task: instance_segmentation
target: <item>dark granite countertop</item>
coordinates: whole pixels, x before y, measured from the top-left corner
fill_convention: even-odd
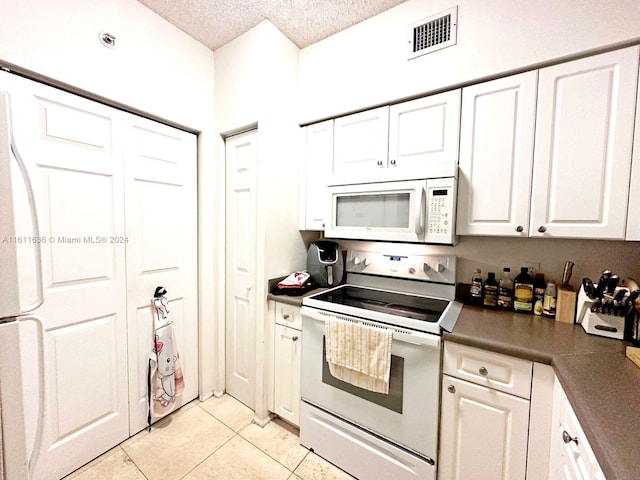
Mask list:
[[[545,318],[465,306],[452,333],[444,333],[444,341],[450,341],[551,365],[555,372],[577,416],[607,480],[640,480],[640,369],[625,356],[625,342],[586,334],[581,326],[561,323]]]

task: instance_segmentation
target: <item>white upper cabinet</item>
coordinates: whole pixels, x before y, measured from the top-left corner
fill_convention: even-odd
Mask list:
[[[459,138],[460,100],[460,89],[388,106],[382,107],[335,119],[334,128],[334,151],[332,184],[348,184],[452,176],[456,174]]]
[[[306,154],[302,169],[300,195],[300,209],[299,230],[323,230],[325,222],[327,221],[328,205],[327,185],[332,166],[333,152],[333,138],[334,120],[329,120],[315,124],[309,125],[302,130],[306,144],[305,149]]]
[[[539,80],[536,137],[535,143],[530,232],[531,236],[547,237],[625,239],[638,68],[639,46],[628,48],[540,69]]]
[[[390,177],[410,178],[444,177],[455,176],[458,156],[460,109],[460,89],[393,105],[389,109],[389,143],[388,166],[391,170]]]
[[[333,184],[366,182],[376,176],[379,170],[387,167],[388,133],[389,107],[385,106],[374,109],[335,119],[334,130]]]
[[[468,87],[463,90],[460,150],[459,194],[456,232],[461,235],[525,236],[559,238],[624,239],[627,226],[627,212],[640,48],[636,46]],[[636,232],[630,220],[627,239],[640,238],[640,226]],[[632,185],[630,195],[640,197],[640,191]]]
[[[462,103],[458,191],[457,234],[474,235],[528,236],[534,136],[537,77],[537,70],[463,88]]]
[[[626,238],[628,240],[640,241],[640,84],[639,82],[636,109],[635,131],[633,153],[628,212]]]

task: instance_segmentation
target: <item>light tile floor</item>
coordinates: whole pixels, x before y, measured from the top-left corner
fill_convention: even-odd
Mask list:
[[[194,480],[202,479],[246,480],[354,480],[351,476],[309,451],[298,443],[298,430],[277,418],[262,428],[252,423],[253,411],[232,397],[225,394],[222,398],[211,398],[204,402],[196,400],[153,425],[151,432],[144,430],[65,478],[65,480]]]

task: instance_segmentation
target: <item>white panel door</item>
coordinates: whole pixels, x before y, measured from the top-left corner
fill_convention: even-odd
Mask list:
[[[635,46],[550,67],[540,70],[533,180],[530,234],[534,236],[616,239],[625,239],[637,81],[640,47]]]
[[[535,124],[537,71],[533,71],[463,88],[458,187],[458,205],[456,233],[462,235],[528,236]]]
[[[458,159],[461,90],[454,90],[394,105],[389,108],[389,134],[388,179],[414,179],[451,176],[455,176]]]
[[[255,277],[256,273],[256,202],[257,132],[251,131],[226,139],[226,299],[225,303],[226,315],[226,391],[231,395],[251,408],[255,408],[255,394],[256,360],[255,353],[256,331]]]
[[[151,352],[153,329],[151,299],[157,286],[163,286],[167,291],[166,297],[169,301],[169,318],[174,324],[177,345],[185,386],[183,394],[177,398],[176,408],[196,398],[198,394],[197,220],[197,188],[196,184],[197,148],[195,135],[132,115],[126,114],[125,119],[125,172],[126,238],[122,240],[126,246],[127,264],[127,314],[128,318],[130,431],[132,435],[144,428],[147,422],[148,397],[147,386],[148,359]]]
[[[27,164],[39,211],[43,260],[45,302],[36,312],[45,319],[46,383],[47,394],[43,448],[34,479],[60,478],[128,437],[127,332],[125,301],[125,244],[114,240],[124,236],[124,213],[121,129],[114,110],[78,97],[7,75],[2,80],[12,91],[14,133],[19,152]],[[32,385],[40,372],[33,366],[35,356],[32,332],[27,328],[22,333],[25,382]],[[35,392],[31,385],[26,396],[27,417],[32,420],[35,409]]]
[[[387,174],[389,106],[385,106],[338,118],[334,122],[334,147],[332,184],[354,183],[384,179]]]
[[[440,448],[438,474],[439,478],[449,480],[525,480],[529,414],[529,401],[524,399],[482,386],[474,384],[443,374],[440,437]]]

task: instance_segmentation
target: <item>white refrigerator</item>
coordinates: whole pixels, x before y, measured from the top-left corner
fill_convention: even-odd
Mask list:
[[[25,166],[13,141],[11,122],[11,109],[10,94],[0,90],[0,423],[1,427],[0,446],[0,480],[29,480],[37,461],[41,445],[45,397],[43,323],[42,319],[33,313],[43,302],[42,268],[38,222],[34,198]],[[27,383],[35,384],[35,388],[25,385],[25,370],[36,376]],[[26,341],[32,343],[26,352],[23,347]]]

